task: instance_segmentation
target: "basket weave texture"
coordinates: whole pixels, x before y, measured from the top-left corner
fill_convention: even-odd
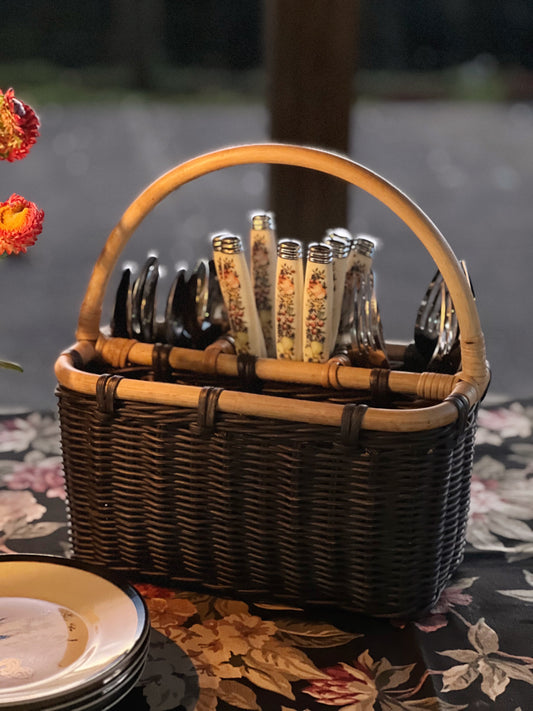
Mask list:
[[[371,615],[411,618],[432,606],[462,559],[468,510],[477,408],[489,380],[482,335],[476,306],[462,270],[448,244],[425,215],[396,188],[363,167],[332,154],[299,147],[263,145],[236,147],[197,158],[165,174],[136,199],[113,230],[95,267],[80,313],[76,346],[60,356],[56,364],[63,455],[67,489],[71,541],[76,558],[163,582],[268,601],[284,601],[292,604],[327,603]],[[261,359],[251,365],[228,354],[205,354],[174,348],[159,348],[122,339],[107,339],[99,325],[105,288],[123,247],[142,219],[159,201],[182,184],[209,171],[250,162],[287,163],[329,172],[373,193],[401,217],[429,249],[449,287],[459,319],[463,371],[455,376],[358,369],[336,364],[298,364]]]
[[[116,401],[111,414],[95,399],[60,387],[59,401],[72,542],[77,557],[113,568],[124,569],[180,585],[208,588],[222,594],[238,594],[265,600],[277,599],[297,604],[313,602],[333,604],[373,615],[411,616],[433,604],[462,558],[474,443],[475,411],[471,412],[463,428],[456,423],[425,432],[395,433],[360,430],[356,441],[350,444],[339,428],[220,413],[209,423],[200,410]]]

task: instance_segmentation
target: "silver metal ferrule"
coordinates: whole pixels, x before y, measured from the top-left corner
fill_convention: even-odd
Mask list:
[[[375,251],[375,243],[367,238],[361,237],[357,237],[354,242],[353,249],[360,254],[367,257],[373,258]]]
[[[214,233],[210,238],[213,251],[220,252],[222,247],[222,240],[227,237],[232,237],[231,233],[226,232]]]
[[[258,231],[263,230],[274,229],[274,218],[273,214],[268,212],[262,213],[252,213],[251,216],[252,229]]]
[[[277,247],[277,256],[282,259],[293,260],[301,259],[303,255],[303,249],[300,241],[292,239],[283,239],[278,242]]]
[[[323,264],[327,264],[332,262],[333,254],[332,249],[329,245],[322,243],[311,243],[308,247],[308,261],[315,263]]]
[[[236,235],[231,235],[227,235],[222,237],[220,245],[220,251],[226,254],[238,254],[243,252],[244,250],[241,238]]]
[[[343,238],[338,237],[335,233],[331,232],[324,237],[323,242],[331,247],[333,256],[335,258],[344,258],[348,257],[350,250],[350,244]]]

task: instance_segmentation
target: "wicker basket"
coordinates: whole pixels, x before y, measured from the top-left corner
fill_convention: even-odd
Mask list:
[[[390,183],[358,164],[324,151],[289,145],[262,144],[228,148],[190,160],[159,178],[132,203],[110,235],[94,269],[80,313],[76,345],[57,358],[56,371],[72,546],[76,557],[153,580],[251,598],[300,604],[328,603],[376,616],[413,616],[432,605],[462,559],[477,408],[489,380],[483,337],[475,304],[463,272],[447,242],[420,209]],[[192,179],[228,166],[250,163],[279,163],[310,168],[336,176],[371,193],[397,214],[423,243],[441,271],[454,301],[461,333],[462,372],[455,375],[362,369],[332,363],[320,364],[240,358],[215,348],[202,352],[106,337],[99,329],[104,292],[122,249],[145,215],[168,194]]]

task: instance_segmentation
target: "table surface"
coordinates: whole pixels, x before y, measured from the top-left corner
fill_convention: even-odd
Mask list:
[[[254,604],[146,584],[136,585],[148,604],[152,626],[148,661],[139,683],[115,709],[226,711],[230,709],[277,711],[366,711],[490,709],[529,711],[533,696],[533,400],[482,408],[480,412],[465,560],[435,606],[424,619],[404,623],[378,620],[333,610],[328,613]],[[57,419],[51,412],[7,413],[0,417],[0,552],[5,553],[41,553],[70,556]]]

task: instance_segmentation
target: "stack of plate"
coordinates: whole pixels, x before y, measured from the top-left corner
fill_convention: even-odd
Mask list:
[[[23,711],[97,711],[111,708],[129,692],[139,679],[147,656],[150,628],[148,614],[142,598],[131,586],[84,565],[53,556],[9,555],[0,558],[0,710]]]

